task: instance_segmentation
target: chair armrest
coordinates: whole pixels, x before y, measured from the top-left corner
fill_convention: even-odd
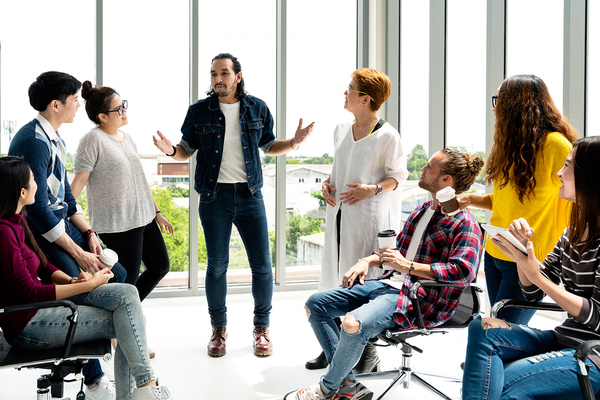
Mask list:
[[[581,343],[577,348],[574,356],[578,364],[577,377],[580,385],[580,389],[585,400],[590,400],[596,398],[591,384],[586,364],[589,354],[592,350],[600,347],[600,340],[590,340]]]
[[[465,290],[470,287],[479,292],[483,291],[477,285],[471,284],[466,286],[462,285],[449,283],[439,282],[431,280],[420,280],[412,286],[410,293],[411,301],[415,314],[415,323],[419,330],[426,332],[427,330],[423,323],[419,300],[418,299],[418,291],[420,287],[439,287],[460,288],[464,288]]]
[[[581,361],[585,362],[587,359],[591,351],[597,348],[600,348],[600,340],[590,340],[581,343],[577,348],[574,357]]]
[[[493,305],[490,315],[493,318],[497,318],[497,315],[500,310],[507,307],[512,308],[532,309],[546,311],[553,311],[564,312],[564,309],[555,303],[541,302],[533,302],[511,299],[504,299],[500,300]]]
[[[67,320],[69,321],[69,326],[63,349],[61,358],[65,359],[69,357],[71,348],[73,341],[76,328],[78,315],[77,306],[72,302],[68,300],[56,300],[54,301],[50,301],[11,306],[7,306],[3,309],[0,309],[0,313],[12,313],[49,308],[65,307],[71,309],[71,315],[67,316]]]

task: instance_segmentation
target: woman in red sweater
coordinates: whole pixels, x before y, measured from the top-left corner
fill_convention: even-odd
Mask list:
[[[74,343],[86,342],[95,340],[118,338],[118,345],[115,351],[116,400],[173,399],[166,388],[157,386],[148,355],[146,344],[145,321],[136,287],[130,285],[118,284],[105,285],[114,274],[107,268],[93,275],[83,271],[78,278],[72,278],[48,262],[34,240],[22,212],[23,206],[33,204],[37,186],[29,166],[23,159],[16,157],[1,157],[0,162],[0,250],[0,307],[68,298],[79,306],[79,314]],[[29,350],[62,347],[69,325],[64,323],[70,311],[65,309],[43,309],[13,314],[0,314],[0,325],[6,338],[14,347]],[[135,380],[136,387],[130,387],[130,376]]]

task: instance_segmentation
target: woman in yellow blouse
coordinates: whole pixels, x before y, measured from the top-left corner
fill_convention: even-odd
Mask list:
[[[458,197],[462,208],[469,206],[491,210],[492,214],[490,221],[492,225],[507,228],[513,220],[522,217],[529,221],[535,233],[531,240],[534,244],[537,258],[543,259],[550,252],[567,225],[567,201],[557,198],[561,183],[556,174],[562,167],[574,141],[578,139],[577,132],[556,107],[545,84],[539,77],[532,75],[516,75],[505,80],[499,88],[497,96],[491,97],[496,117],[494,139],[485,170],[487,184],[493,184],[493,194],[485,195],[465,194]],[[502,253],[492,242],[488,241],[485,250],[484,265],[488,295],[492,305],[499,300],[509,298],[524,300],[518,281],[516,264]],[[534,314],[534,310],[505,309],[499,317],[513,323],[526,324]]]

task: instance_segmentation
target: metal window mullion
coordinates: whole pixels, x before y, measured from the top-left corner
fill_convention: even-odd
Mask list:
[[[198,286],[198,275],[199,271],[198,258],[198,198],[198,194],[193,188],[195,180],[196,159],[193,155],[189,161],[189,257],[189,261],[188,288],[191,295],[196,295],[200,293]],[[189,103],[193,105],[199,98],[199,76],[198,72],[199,58],[199,0],[190,0],[189,17],[190,26],[189,31]]]
[[[276,43],[276,131],[278,139],[286,139],[286,103],[287,87],[286,83],[287,73],[287,54],[286,50],[287,36],[287,0],[277,0]],[[275,284],[281,290],[285,290],[286,280],[285,268],[286,263],[286,155],[276,157],[276,202],[275,235]]]
[[[429,71],[429,145],[428,150],[430,155],[445,147],[445,135],[446,113],[445,105],[446,101],[446,16],[447,0],[432,0],[430,4]]]
[[[388,0],[386,6],[387,23],[386,32],[386,52],[387,56],[386,65],[387,74],[392,84],[392,90],[388,101],[385,103],[387,120],[392,126],[396,127],[401,134],[400,129],[400,87],[401,83],[400,78],[401,52],[400,31],[401,17],[401,3],[396,0]]]
[[[356,69],[369,67],[369,0],[357,0],[357,54]]]
[[[95,31],[96,39],[95,37],[96,70],[96,82],[95,84],[99,87],[103,86],[103,0],[96,0],[96,22]]]
[[[587,135],[587,123],[586,119],[587,105],[586,91],[587,85],[587,20],[588,0],[565,0],[564,5],[564,42],[563,49],[564,53],[563,64],[563,101],[564,113],[575,128],[579,131],[582,136]]]

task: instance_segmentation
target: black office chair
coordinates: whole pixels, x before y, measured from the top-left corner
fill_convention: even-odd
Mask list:
[[[71,315],[67,317],[69,327],[63,348],[38,351],[24,351],[13,348],[6,341],[0,330],[0,369],[13,368],[20,370],[24,368],[33,369],[50,369],[50,374],[42,375],[37,381],[37,400],[48,400],[51,391],[52,397],[62,398],[64,391],[64,382],[74,381],[64,379],[70,374],[75,374],[75,379],[80,381],[82,369],[90,358],[102,358],[108,361],[111,357],[111,348],[110,339],[74,345],[73,340],[76,329],[78,314],[76,305],[67,299],[16,306],[10,306],[0,309],[0,313],[10,313],[47,308],[62,307],[67,307],[71,309]],[[77,396],[77,400],[86,398],[81,390]]]
[[[419,353],[423,353],[422,349],[407,342],[408,339],[418,336],[428,336],[439,333],[444,334],[451,330],[466,328],[476,315],[480,314],[480,304],[478,294],[483,290],[473,283],[466,288],[461,296],[456,310],[452,317],[442,325],[432,328],[426,328],[423,322],[417,292],[420,287],[461,287],[459,285],[423,280],[416,283],[411,290],[411,298],[415,321],[418,329],[409,330],[389,329],[376,336],[379,340],[385,342],[384,346],[393,346],[402,349],[402,366],[392,370],[380,372],[376,372],[357,375],[359,379],[395,377],[389,386],[377,400],[383,400],[398,386],[402,384],[404,389],[408,389],[413,381],[445,399],[450,400],[451,398],[423,379],[420,375],[428,375],[448,379],[458,383],[462,382],[462,378],[412,370],[410,363],[413,350]]]
[[[600,340],[591,340],[582,343],[578,346],[574,355],[578,363],[578,369],[577,376],[582,394],[584,400],[594,400],[595,396],[591,384],[588,373],[588,368],[586,365],[589,353],[594,350],[600,348]],[[560,306],[554,303],[542,302],[529,302],[520,300],[508,299],[504,299],[495,303],[491,311],[490,316],[496,318],[500,310],[504,308],[512,308],[531,309],[558,312],[566,312]]]

